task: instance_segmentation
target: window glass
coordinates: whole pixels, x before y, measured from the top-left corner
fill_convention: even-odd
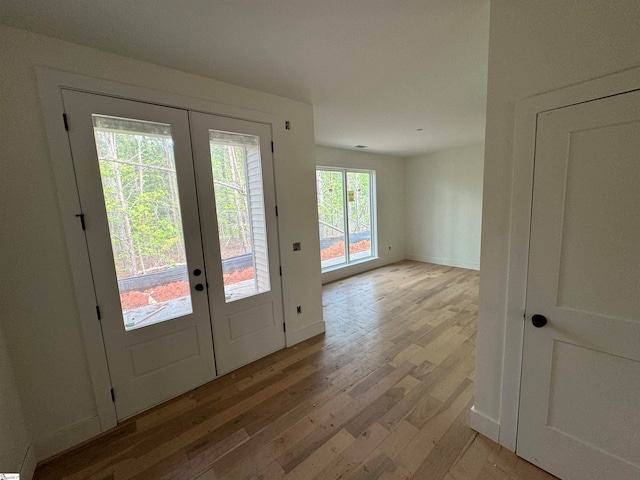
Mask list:
[[[349,251],[351,261],[372,256],[371,243],[371,213],[370,182],[371,174],[364,172],[346,172],[347,182],[347,194],[349,237]]]
[[[211,164],[213,176],[217,218],[226,302],[232,301],[270,291],[269,265],[267,248],[266,225],[262,177],[262,165],[259,144],[259,137],[220,131],[209,130]]]
[[[173,146],[170,125],[145,121],[100,115],[93,115],[94,132],[101,178],[124,324],[127,331],[191,314],[192,308]]]
[[[375,177],[374,172],[331,168],[318,168],[316,174],[321,256],[321,265],[323,270],[335,268],[375,256],[375,230],[373,222],[373,196]]]

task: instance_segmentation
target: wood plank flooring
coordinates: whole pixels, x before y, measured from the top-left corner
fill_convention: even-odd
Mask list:
[[[327,332],[247,366],[129,420],[110,431],[38,466],[35,479],[162,479],[211,480],[234,479],[269,480],[281,479],[416,480],[549,480],[554,478],[468,428],[468,412],[473,402],[473,390],[478,282],[478,272],[415,262],[405,261],[324,286],[323,301]]]

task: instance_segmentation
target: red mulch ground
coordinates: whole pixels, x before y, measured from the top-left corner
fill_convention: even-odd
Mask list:
[[[254,267],[249,267],[243,270],[239,270],[229,273],[223,274],[224,282],[224,286],[229,285],[237,283],[243,281],[250,280],[254,278]]]
[[[340,257],[344,255],[344,243],[345,242],[341,241],[321,251],[321,260],[324,261],[331,259]],[[368,250],[371,248],[371,244],[369,240],[364,240],[357,242],[350,245],[349,250],[350,254],[352,254]]]
[[[124,310],[127,310],[140,307],[157,302],[163,302],[185,296],[189,294],[189,284],[185,281],[178,281],[148,289],[142,292],[138,291],[130,291],[120,295],[121,303]],[[224,274],[224,286],[255,278],[253,266],[245,269]],[[321,257],[322,261],[340,257],[344,254],[344,242],[339,242],[334,245],[321,251]],[[350,245],[349,250],[351,254],[369,250],[371,245],[369,240],[364,240]]]
[[[120,295],[122,307],[125,310],[141,307],[156,302],[162,302],[189,295],[189,284],[185,281],[178,281],[148,289],[143,292],[137,291],[130,291]],[[231,272],[233,273],[224,274],[224,285],[229,285],[254,278],[254,270],[252,266],[243,270]]]

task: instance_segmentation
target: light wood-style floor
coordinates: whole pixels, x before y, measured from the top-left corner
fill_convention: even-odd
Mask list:
[[[474,362],[478,287],[478,275],[475,271],[405,261],[325,286],[323,301],[327,333],[267,357],[127,421],[103,435],[38,466],[36,479],[241,479],[264,480],[284,479],[479,480],[549,480],[554,478],[468,428],[468,413],[473,401]]]

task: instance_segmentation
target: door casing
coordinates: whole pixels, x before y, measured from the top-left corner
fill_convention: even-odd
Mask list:
[[[100,324],[96,316],[96,301],[92,283],[91,270],[85,236],[76,216],[81,210],[75,182],[71,152],[63,118],[64,110],[61,89],[74,90],[194,111],[270,125],[284,124],[284,119],[272,114],[196,98],[158,91],[136,86],[64,72],[48,68],[36,67],[36,75],[54,175],[74,287],[86,350],[88,367],[96,405],[98,422],[94,422],[78,442],[117,426],[116,412],[111,397],[111,384]],[[294,342],[294,337],[287,331],[285,347]],[[284,320],[287,324],[287,312],[285,308]]]
[[[507,288],[501,400],[499,424],[487,427],[482,431],[482,419],[473,419],[477,412],[472,411],[471,425],[513,452],[517,450],[516,440],[518,421],[526,296],[531,218],[534,162],[537,118],[540,113],[609,96],[621,94],[640,89],[640,67],[613,74],[518,101],[516,105],[514,139],[510,229],[509,234],[508,277]]]

